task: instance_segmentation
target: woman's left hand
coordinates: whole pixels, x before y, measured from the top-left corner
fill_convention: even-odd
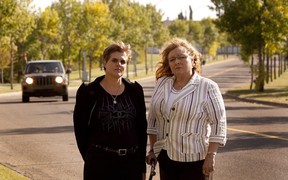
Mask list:
[[[215,169],[215,159],[216,155],[214,154],[207,154],[205,159],[204,162],[202,170],[203,168],[203,174],[208,175],[214,171]]]

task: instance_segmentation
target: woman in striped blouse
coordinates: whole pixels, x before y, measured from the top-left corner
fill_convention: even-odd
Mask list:
[[[149,134],[150,146],[150,150],[146,160],[149,165],[152,159],[156,159],[159,163],[161,180],[190,180],[192,179],[201,180],[214,171],[215,159],[218,147],[226,145],[226,115],[224,103],[221,93],[217,84],[211,80],[203,77],[199,75],[201,64],[201,55],[188,41],[178,38],[174,38],[165,45],[161,54],[162,58],[157,69],[156,74],[157,82],[152,97],[148,117],[148,128],[147,133]]]

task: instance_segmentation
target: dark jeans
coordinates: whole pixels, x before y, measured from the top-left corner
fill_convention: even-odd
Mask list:
[[[166,150],[162,150],[159,155],[157,159],[158,159],[160,172],[160,179],[163,180],[205,180],[205,176],[202,171],[202,167],[204,162],[204,160],[193,162],[180,162],[171,160],[168,156]]]
[[[138,154],[133,155],[121,156],[111,152],[106,152],[92,148],[90,148],[85,159],[84,170],[84,180],[142,180],[142,173],[140,167],[141,162]]]

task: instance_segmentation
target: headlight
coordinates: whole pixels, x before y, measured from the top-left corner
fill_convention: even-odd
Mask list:
[[[56,77],[55,81],[60,84],[61,83],[63,82],[63,78],[59,76],[57,77]]]
[[[32,84],[33,83],[33,79],[31,77],[27,77],[25,81],[27,84]]]

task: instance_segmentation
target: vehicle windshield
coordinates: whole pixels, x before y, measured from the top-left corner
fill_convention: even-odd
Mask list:
[[[26,74],[37,73],[63,73],[63,68],[62,70],[60,62],[49,62],[47,63],[31,63],[27,65],[26,70]]]

